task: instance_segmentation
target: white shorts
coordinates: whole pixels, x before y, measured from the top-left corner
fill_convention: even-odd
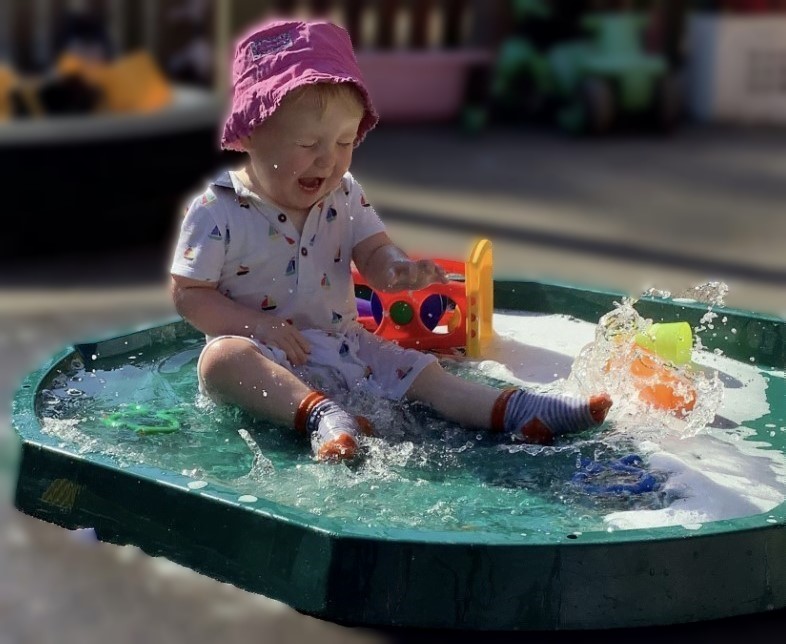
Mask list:
[[[209,340],[205,347],[222,338],[230,337],[242,339],[254,345],[262,355],[286,368],[313,388],[329,395],[341,390],[346,391],[357,388],[362,388],[378,396],[392,400],[401,400],[419,374],[429,365],[438,360],[435,355],[412,349],[405,349],[358,326],[340,334],[315,329],[301,331],[312,347],[306,365],[295,367],[290,363],[281,349],[269,346],[255,339],[244,336],[220,336]],[[203,349],[198,366],[200,390],[204,390],[201,373],[201,360],[204,353]]]

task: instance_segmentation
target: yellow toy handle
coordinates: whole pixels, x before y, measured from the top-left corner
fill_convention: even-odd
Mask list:
[[[479,358],[488,342],[493,336],[493,267],[492,244],[489,239],[482,239],[475,242],[466,265],[465,285],[468,314],[467,319],[467,342],[466,351],[468,357]]]

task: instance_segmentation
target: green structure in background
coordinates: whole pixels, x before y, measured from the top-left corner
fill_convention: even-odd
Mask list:
[[[66,349],[24,380],[13,401],[13,423],[20,441],[15,506],[27,514],[69,528],[93,528],[101,541],[136,545],[153,556],[163,556],[208,575],[283,602],[306,614],[350,624],[479,630],[578,630],[675,624],[770,611],[786,606],[786,502],[762,514],[692,526],[673,526],[648,529],[580,531],[560,530],[528,534],[482,531],[421,530],[370,526],[361,521],[318,515],[263,498],[238,496],[238,490],[158,467],[120,462],[108,454],[78,450],[43,428],[51,392],[75,366],[84,372],[133,369],[134,358],[163,351],[175,341],[190,343],[190,356],[196,356],[202,336],[180,320]],[[494,300],[496,309],[564,314],[595,323],[623,294],[532,281],[494,281]],[[778,372],[786,366],[786,320],[724,307],[727,324],[738,331],[734,337],[707,336],[705,350],[721,349],[730,359],[749,361]],[[786,423],[786,379],[773,376],[766,396],[771,413],[753,423],[750,440],[766,443],[779,452],[786,452],[786,434],[768,428]],[[707,311],[707,305],[643,297],[637,303],[639,313],[658,322],[680,320],[696,326]],[[129,414],[142,412],[144,423],[175,432],[177,418],[155,416],[150,408],[129,408]],[[134,417],[112,417],[105,432],[145,429]]]
[[[510,38],[501,46],[492,75],[491,100],[496,109],[510,119],[548,116],[567,132],[603,134],[623,121],[638,120],[644,125],[663,131],[673,130],[679,118],[681,94],[676,75],[670,70],[666,57],[646,51],[643,45],[643,32],[648,19],[645,14],[634,12],[590,12],[577,19],[581,35],[544,45],[536,42],[536,31],[556,19],[550,4],[539,0],[517,0],[513,3],[515,19],[523,28],[521,34]]]

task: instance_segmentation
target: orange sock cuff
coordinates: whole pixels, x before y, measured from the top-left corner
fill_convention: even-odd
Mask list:
[[[315,406],[327,398],[326,394],[316,391],[312,391],[303,398],[296,411],[294,421],[294,427],[296,431],[302,434],[307,434],[307,422]]]
[[[519,389],[516,387],[511,387],[503,390],[495,401],[492,408],[490,430],[494,433],[499,433],[504,431],[504,422],[507,405],[509,398]]]

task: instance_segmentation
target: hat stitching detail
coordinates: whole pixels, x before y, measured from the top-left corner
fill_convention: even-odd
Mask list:
[[[249,44],[249,50],[251,61],[254,62],[267,55],[272,55],[290,48],[294,42],[293,33],[294,29],[292,31],[256,40],[252,40]]]

